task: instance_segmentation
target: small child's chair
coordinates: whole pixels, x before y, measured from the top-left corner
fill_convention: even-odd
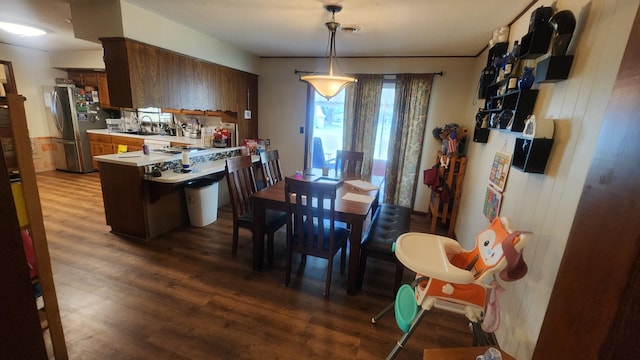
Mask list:
[[[383,316],[393,308],[396,316],[396,322],[404,334],[386,358],[393,359],[404,345],[427,312],[434,307],[465,315],[472,323],[474,330],[479,330],[479,325],[485,316],[485,312],[489,290],[496,286],[497,282],[488,283],[498,272],[504,281],[514,281],[526,275],[527,268],[520,254],[528,239],[527,232],[513,231],[507,218],[503,217],[494,219],[489,226],[476,236],[476,245],[473,250],[465,251],[456,240],[432,234],[420,233],[407,233],[399,236],[395,244],[395,255],[409,269],[416,272],[416,277],[412,285],[403,284],[396,295],[397,300],[371,319],[374,324]]]

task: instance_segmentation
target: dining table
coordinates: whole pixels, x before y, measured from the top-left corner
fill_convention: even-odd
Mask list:
[[[338,184],[335,205],[335,220],[347,224],[350,230],[347,281],[347,293],[352,295],[357,293],[357,283],[359,266],[360,246],[364,230],[370,223],[372,216],[378,208],[380,188],[384,180],[384,176],[371,176],[336,174],[332,169],[329,176],[323,176],[320,168],[290,176],[301,180],[334,182]],[[263,269],[264,247],[264,223],[265,209],[286,211],[285,190],[285,181],[281,181],[273,185],[256,192],[252,196],[255,228],[253,232],[253,269],[257,271]]]

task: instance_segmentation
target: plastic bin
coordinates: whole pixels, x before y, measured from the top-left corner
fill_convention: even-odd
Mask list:
[[[209,225],[217,220],[218,202],[218,180],[209,178],[204,178],[191,181],[185,185],[185,195],[190,224],[192,226],[201,227]]]

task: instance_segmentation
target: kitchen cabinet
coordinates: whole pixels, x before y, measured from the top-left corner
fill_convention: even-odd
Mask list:
[[[111,140],[113,148],[113,153],[117,153],[120,146],[127,146],[127,152],[138,151],[142,150],[143,145],[145,140],[141,139],[121,136],[112,135]]]
[[[127,152],[138,151],[142,150],[145,141],[142,139],[123,136],[104,134],[89,133],[89,138],[92,157],[102,155],[113,154],[118,152],[120,146],[126,146]],[[99,170],[99,163],[93,158],[93,165],[95,169]]]
[[[93,157],[101,155],[112,154],[114,153],[113,147],[110,135],[89,133],[88,135],[90,143],[90,147],[92,156]],[[92,160],[94,169],[99,170],[98,163],[95,159]]]
[[[160,234],[186,223],[186,205],[183,188],[179,186],[167,185],[156,191],[161,192],[162,196],[152,198],[150,193],[151,189],[144,179],[144,167],[131,166],[100,162],[100,172],[106,221],[114,233],[134,238],[147,240]]]
[[[106,109],[111,109],[113,108],[110,102],[110,98],[109,94],[107,76],[105,72],[90,71],[82,70],[69,70],[67,73],[68,78],[73,81],[76,86],[84,88],[87,87],[91,87],[97,89],[100,101],[101,108]]]
[[[108,83],[106,73],[97,73],[97,84],[99,95],[100,103],[102,108],[107,109],[111,109],[112,107],[110,103],[110,97],[108,87]]]
[[[49,336],[55,359],[64,359],[68,358],[57,300],[43,220],[24,106],[25,98],[17,93],[10,62],[0,61],[8,78],[6,97],[0,97],[0,107],[7,109],[12,135],[13,149],[17,163],[16,169],[8,170],[4,157],[0,157],[0,199],[2,203],[0,219],[0,231],[3,235],[0,245],[0,284],[2,292],[12,296],[3,296],[0,314],[3,324],[0,334],[0,353],[6,358],[45,359],[47,355],[44,336]],[[28,230],[33,246],[33,252],[38,271],[37,277],[31,280],[21,233]],[[40,284],[44,306],[39,310],[36,305],[33,288],[34,283]],[[19,179],[21,190],[14,196],[9,182]],[[19,211],[24,213],[22,227],[18,217]]]
[[[102,38],[110,98],[110,105],[125,108],[159,107],[165,109],[184,109],[204,111],[208,110],[243,114],[245,110],[251,110],[252,118],[248,121],[233,120],[238,124],[239,138],[258,138],[258,75],[248,73],[194,58],[130,39],[122,38]]]

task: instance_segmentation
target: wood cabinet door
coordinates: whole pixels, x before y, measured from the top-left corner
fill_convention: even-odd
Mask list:
[[[97,77],[98,87],[99,98],[101,107],[105,109],[111,108],[109,93],[108,88],[108,84],[107,77],[105,73],[99,73]]]

